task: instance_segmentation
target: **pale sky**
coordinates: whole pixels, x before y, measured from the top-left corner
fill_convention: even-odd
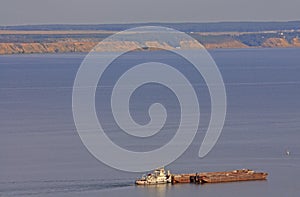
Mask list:
[[[0,25],[46,24],[86,24],[119,23],[156,22],[206,22],[229,21],[277,21],[300,20],[300,0],[50,0],[0,0]]]

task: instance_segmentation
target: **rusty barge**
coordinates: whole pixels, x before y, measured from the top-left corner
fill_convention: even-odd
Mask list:
[[[243,181],[266,180],[269,173],[263,172],[257,172],[253,170],[246,169],[234,170],[232,171],[214,172],[190,173],[192,174],[171,174],[169,170],[165,172],[164,168],[159,168],[161,169],[157,169],[152,173],[148,174],[148,175],[136,180],[135,183],[138,185],[161,184],[165,184],[170,183],[174,184],[187,183],[194,183],[199,184],[212,183],[235,182]]]
[[[200,184],[209,183],[215,183],[230,182],[247,181],[262,180],[266,180],[268,175],[268,173],[262,172],[256,172],[252,170],[246,169],[240,169],[242,170],[238,170],[219,172],[208,172],[189,174],[182,174],[172,175],[172,177],[171,181],[173,184],[182,183],[202,183]]]

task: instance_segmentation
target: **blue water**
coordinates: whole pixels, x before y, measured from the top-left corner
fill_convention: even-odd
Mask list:
[[[145,196],[217,196],[299,196],[300,154],[300,49],[241,49],[233,50],[228,49],[210,51],[222,74],[226,87],[228,103],[225,126],[217,144],[204,159],[197,158],[197,154],[204,135],[210,113],[210,105],[205,85],[201,78],[197,79],[188,67],[185,71],[197,84],[201,110],[201,123],[199,131],[192,144],[182,156],[167,167],[175,173],[229,170],[241,168],[248,168],[269,172],[268,180],[264,181],[203,185],[188,185],[137,187],[133,185],[133,180],[142,174],[124,172],[113,169],[96,160],[84,147],[76,131],[72,113],[72,88],[76,72],[86,54],[74,54],[18,55],[0,56],[0,196],[126,196],[130,197]],[[108,136],[118,144],[129,149],[142,151],[154,149],[166,143],[174,134],[175,124],[178,117],[174,115],[165,131],[154,139],[138,141],[123,134],[114,126],[108,126]],[[138,106],[158,99],[162,102],[170,105],[171,114],[177,114],[176,101],[167,99],[169,93],[162,90],[149,88],[150,94],[137,94],[134,104]],[[166,59],[172,64],[180,66],[177,59],[157,51],[149,53],[154,57]],[[128,62],[150,56],[147,52],[139,52],[129,55]],[[145,111],[138,111],[136,116],[142,122],[148,118],[141,118]],[[96,104],[99,110],[103,109],[100,101],[98,92]],[[103,121],[109,121],[108,116],[104,116]],[[117,70],[113,70],[110,74],[112,77]],[[291,151],[289,156],[285,154],[286,150]],[[154,99],[149,95],[156,95]]]

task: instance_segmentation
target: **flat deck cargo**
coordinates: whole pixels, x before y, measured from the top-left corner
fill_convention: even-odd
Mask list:
[[[262,180],[266,180],[268,175],[268,173],[262,172],[256,172],[252,170],[246,169],[243,169],[239,170],[228,171],[218,172],[206,172],[190,174],[182,174],[172,175],[172,180],[171,178],[173,184],[182,183],[215,183],[230,182],[247,181]]]
[[[199,174],[202,183],[212,183],[231,182],[245,181],[262,180],[266,180],[268,175],[268,173],[262,172],[256,172],[252,170],[244,169],[240,170],[238,170],[223,172],[219,172],[201,173]]]

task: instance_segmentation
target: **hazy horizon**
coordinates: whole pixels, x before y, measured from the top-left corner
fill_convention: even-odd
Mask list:
[[[100,0],[88,0],[84,1],[76,0],[67,0],[63,1],[55,0],[50,1],[30,0],[23,1],[13,0],[2,0],[0,11],[0,26],[30,25],[47,24],[117,24],[140,23],[178,23],[185,22],[189,23],[212,22],[248,22],[295,21],[300,20],[300,13],[297,8],[300,7],[300,1],[296,0],[278,1],[280,0],[266,0],[262,1],[258,0],[249,1],[233,0],[222,1],[218,0],[188,0],[184,1],[174,0],[166,0],[162,1],[156,0],[149,1],[135,0],[129,0],[125,1],[121,0]]]
[[[185,22],[187,21],[175,21],[171,22],[165,21],[158,21],[140,22],[136,22],[112,23],[44,23],[22,24],[1,25],[0,26],[4,27],[7,26],[7,27],[12,26],[28,26],[51,25],[119,25],[138,24],[153,24],[166,23],[170,24],[185,23],[187,24],[192,23],[190,24],[199,23],[245,23],[266,22],[300,22],[300,18],[299,20],[273,20],[267,21],[263,20],[259,21],[252,20],[254,21],[248,20],[250,21],[213,21],[211,22],[207,21],[203,21],[199,22],[195,21],[196,22],[191,21]]]

